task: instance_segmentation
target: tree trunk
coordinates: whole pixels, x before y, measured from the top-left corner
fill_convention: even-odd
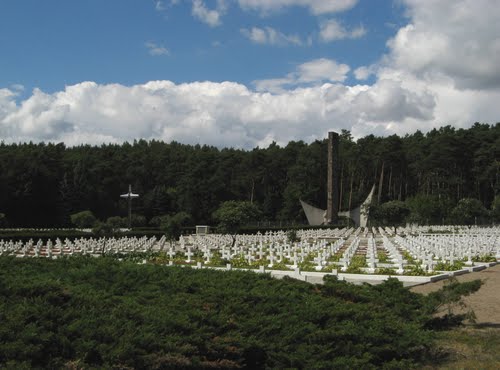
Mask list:
[[[384,172],[385,162],[382,162],[382,167],[379,180],[379,185],[377,201],[379,205],[380,204],[381,198],[382,193],[383,183]]]
[[[389,199],[392,199],[392,193],[393,195],[392,188],[392,182],[393,168],[391,164],[389,178],[388,193]]]
[[[343,192],[343,179],[344,165],[342,165],[340,179],[339,199],[339,207],[338,211],[342,210]]]
[[[353,188],[354,176],[354,172],[351,176],[350,189],[349,197],[348,210],[351,210],[352,202],[352,194]]]
[[[255,184],[255,180],[256,179],[252,178],[252,183],[251,192],[250,203],[253,203],[254,193]]]

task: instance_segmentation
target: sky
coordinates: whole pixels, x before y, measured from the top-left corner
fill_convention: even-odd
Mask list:
[[[273,142],[283,145],[292,140],[312,141],[325,138],[328,131],[349,130],[356,139],[371,134],[379,136],[402,135],[420,130],[424,132],[447,125],[464,129],[477,122],[494,124],[500,120],[500,0],[64,0],[0,0],[0,140],[6,143],[33,142],[63,142],[68,145],[130,142],[140,138],[247,149],[266,147]]]

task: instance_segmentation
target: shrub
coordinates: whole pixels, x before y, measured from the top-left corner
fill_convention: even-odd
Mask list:
[[[83,229],[87,228],[91,228],[96,224],[97,220],[96,218],[91,211],[87,210],[86,211],[82,211],[78,213],[74,214],[70,216],[71,220],[72,223],[78,228]]]
[[[276,280],[265,274],[237,271],[196,270],[150,264],[138,265],[135,261],[150,258],[144,254],[138,254],[120,263],[115,256],[99,258],[75,257],[55,260],[0,257],[0,314],[1,320],[0,367],[17,368],[192,368],[402,368],[423,367],[422,358],[432,362],[431,351],[434,335],[429,329],[442,326],[444,322],[435,320],[433,315],[450,304],[458,304],[462,297],[480,288],[480,282],[454,283],[427,297],[409,291],[395,278],[376,286],[350,284],[327,276],[323,285],[314,285],[292,279]],[[461,323],[461,316],[448,312],[446,324]]]
[[[119,216],[112,216],[107,219],[106,223],[112,227],[114,229],[118,229],[127,227],[127,219]]]

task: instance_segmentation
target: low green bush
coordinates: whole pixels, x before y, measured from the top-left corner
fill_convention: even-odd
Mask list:
[[[435,318],[434,314],[444,307],[460,302],[461,297],[479,289],[481,283],[454,284],[428,297],[411,292],[394,278],[376,286],[354,285],[327,276],[324,285],[314,285],[289,278],[275,279],[266,274],[238,271],[197,270],[151,264],[139,265],[133,260],[122,260],[112,257],[74,257],[55,260],[48,259],[0,257],[0,368],[117,368],[174,368],[193,369],[216,368],[351,368],[360,369],[421,367],[432,362],[433,330],[446,324],[460,322],[462,317],[447,313],[447,322]]]

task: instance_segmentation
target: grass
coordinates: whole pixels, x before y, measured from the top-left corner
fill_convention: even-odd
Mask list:
[[[440,361],[433,365],[425,367],[425,369],[500,369],[500,326],[496,325],[493,327],[484,327],[480,325],[475,326],[468,326],[453,330],[440,332],[438,334],[436,346]]]

